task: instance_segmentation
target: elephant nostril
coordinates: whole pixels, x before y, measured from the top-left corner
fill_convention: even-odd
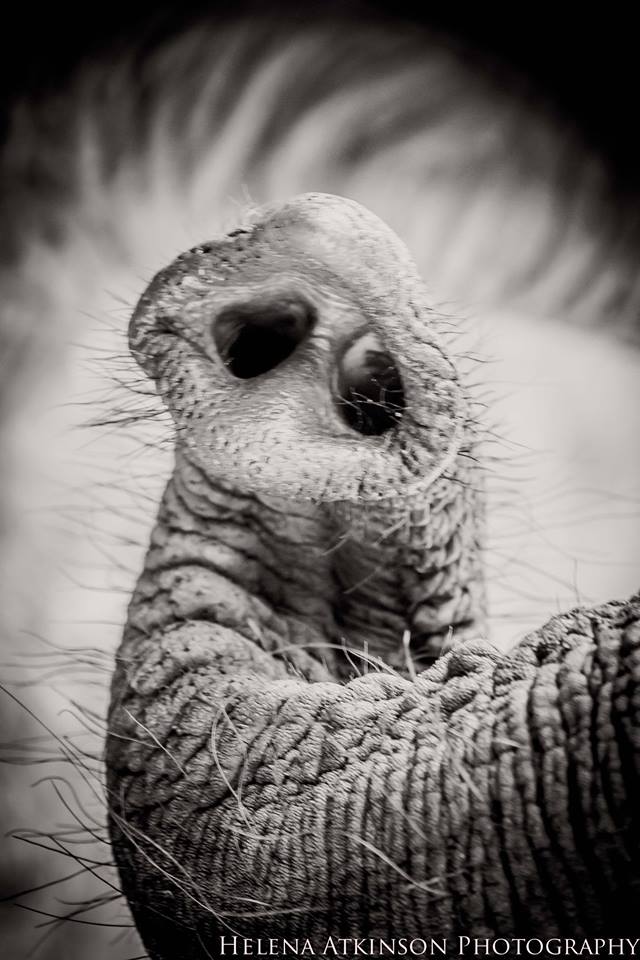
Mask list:
[[[390,356],[383,348],[374,333],[360,334],[346,345],[338,362],[336,403],[341,414],[350,427],[364,435],[380,435],[397,425],[404,413],[405,403],[403,384],[398,370]]]
[[[219,354],[232,375],[240,379],[251,379],[269,371],[285,360],[308,335],[316,322],[317,317],[315,309],[301,298],[282,298],[255,301],[226,307],[213,322],[213,337]]]

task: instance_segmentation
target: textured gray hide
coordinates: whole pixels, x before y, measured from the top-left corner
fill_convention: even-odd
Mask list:
[[[112,838],[126,895],[152,958],[215,957],[219,935],[291,937],[393,937],[630,935],[637,926],[640,598],[558,616],[505,656],[484,639],[482,568],[482,472],[476,458],[477,427],[463,386],[445,350],[444,329],[403,246],[383,224],[352,201],[309,195],[255,214],[242,230],[185,254],[155,278],[138,305],[130,327],[131,348],[169,407],[176,426],[176,459],[129,615],[113,683],[107,758]],[[344,386],[373,356],[400,376],[404,396],[390,428],[372,435],[345,414]],[[280,310],[295,350],[257,376],[233,376],[233,343],[255,313],[267,329]]]

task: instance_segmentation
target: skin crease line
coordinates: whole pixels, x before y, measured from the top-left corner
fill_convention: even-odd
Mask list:
[[[489,635],[503,651],[559,611],[629,596],[638,588],[640,450],[640,358],[621,338],[638,311],[632,220],[609,200],[603,166],[533,99],[510,93],[430,36],[361,27],[349,37],[330,26],[296,29],[246,22],[202,27],[171,39],[149,57],[136,80],[131,56],[85,67],[63,95],[59,139],[44,130],[47,105],[23,104],[15,112],[5,163],[17,213],[7,219],[10,256],[2,277],[7,342],[25,362],[8,362],[5,389],[2,613],[9,681],[31,680],[26,689],[9,687],[53,733],[46,746],[25,737],[48,735],[7,700],[8,824],[27,840],[6,839],[7,872],[22,878],[7,893],[82,870],[79,876],[21,901],[50,915],[74,910],[55,901],[105,898],[80,918],[124,925],[125,940],[113,944],[114,930],[53,923],[43,948],[70,957],[133,957],[143,953],[111,870],[96,865],[107,860],[102,752],[110,671],[129,601],[172,461],[174,430],[153,389],[129,357],[124,334],[134,306],[152,276],[182,251],[249,225],[262,207],[308,191],[340,194],[363,204],[391,226],[408,246],[442,321],[442,336],[483,422],[487,493],[486,569]],[[51,768],[55,779],[33,791],[21,761],[60,756],[68,760]],[[24,193],[17,171],[32,163],[51,187]],[[34,924],[26,912],[7,941],[20,957]],[[136,117],[138,89],[152,90],[144,132]],[[169,90],[172,75],[190,76],[198,95]],[[299,100],[285,112],[291,75],[300,77]],[[55,147],[61,140],[68,163],[55,164]],[[81,861],[74,861],[72,842],[83,839]],[[568,178],[555,175],[563,163],[576,174]],[[431,113],[442,100],[450,106],[445,115]],[[59,855],[38,851],[33,842],[55,848]]]

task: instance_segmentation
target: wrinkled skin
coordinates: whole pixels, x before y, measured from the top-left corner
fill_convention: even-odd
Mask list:
[[[441,326],[404,247],[379,221],[356,204],[333,197],[310,195],[255,214],[240,232],[188,252],[155,278],[137,308],[130,327],[131,348],[172,412],[176,427],[176,460],[130,611],[114,678],[107,757],[113,841],[122,881],[145,945],[153,959],[215,956],[219,935],[290,937],[384,937],[629,935],[640,883],[638,857],[640,598],[557,617],[504,656],[483,638],[482,479],[476,456],[477,432],[463,387],[444,348]],[[373,404],[359,399],[374,384]]]

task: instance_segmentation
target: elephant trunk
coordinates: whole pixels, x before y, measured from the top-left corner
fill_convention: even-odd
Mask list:
[[[474,454],[477,431],[455,369],[443,350],[441,325],[403,245],[380,221],[355,203],[323,195],[306,195],[282,206],[257,212],[244,228],[184,255],[154,279],[137,308],[130,327],[131,348],[145,371],[155,380],[176,424],[177,463],[160,517],[146,576],[154,576],[160,548],[169,554],[207,555],[217,574],[264,602],[270,614],[288,619],[283,642],[317,642],[379,659],[398,670],[427,666],[448,643],[478,635],[484,629],[484,586],[480,558],[482,526],[482,477]],[[310,639],[300,620],[313,624],[317,636]],[[181,534],[185,523],[190,529],[188,545]],[[343,656],[343,676],[353,671]],[[192,616],[190,604],[179,616]]]
[[[622,923],[632,921],[629,905],[638,888],[636,836],[639,602],[558,617],[505,658],[482,639],[484,608],[481,561],[482,491],[474,450],[476,432],[455,370],[444,352],[439,324],[403,246],[378,220],[348,200],[312,195],[255,214],[243,229],[187,253],[156,277],[136,309],[130,328],[132,350],[167,402],[176,426],[176,459],[131,608],[113,682],[107,757],[112,838],[125,892],[151,957],[172,960],[217,955],[221,936],[309,937],[320,948],[328,936],[386,938],[600,930],[612,888]]]
[[[108,757],[112,834],[125,892],[151,957],[175,960],[216,955],[220,936],[309,937],[317,951],[329,936],[374,938],[484,936],[574,936],[632,934],[640,882],[637,817],[640,779],[640,599],[559,616],[504,657],[482,640],[459,645],[414,679],[374,671],[344,684],[300,679],[284,662],[233,630],[194,620],[151,635],[121,661],[115,674]]]

